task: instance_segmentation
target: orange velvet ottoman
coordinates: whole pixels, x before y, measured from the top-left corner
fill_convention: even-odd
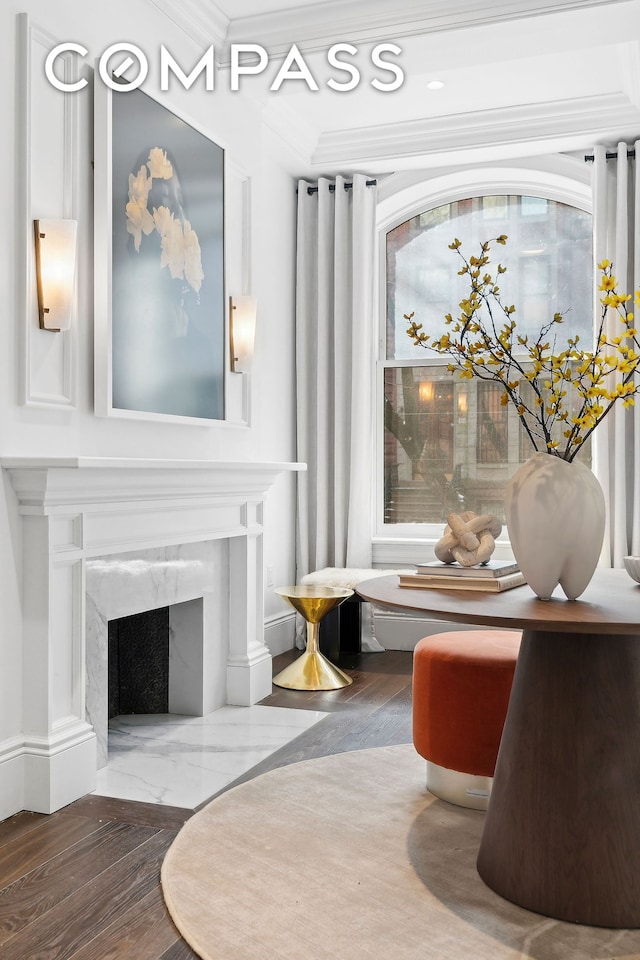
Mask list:
[[[415,646],[412,687],[413,742],[417,752],[427,760],[427,788],[438,797],[459,805],[479,809],[486,809],[507,709],[521,637],[521,631],[493,630],[449,631],[424,638]]]

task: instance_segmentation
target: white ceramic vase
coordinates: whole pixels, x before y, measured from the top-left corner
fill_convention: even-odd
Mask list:
[[[550,454],[538,452],[519,468],[509,482],[505,491],[505,512],[509,536],[514,555],[527,582],[540,599],[548,599],[559,583],[568,599],[575,599],[585,590],[597,566],[603,542],[605,519],[605,504],[601,486],[591,470],[578,461],[569,462]]]

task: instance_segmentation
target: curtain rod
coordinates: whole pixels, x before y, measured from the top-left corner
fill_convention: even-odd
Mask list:
[[[308,187],[307,190],[308,195],[313,195],[311,194],[317,193],[319,188],[317,186],[313,187]],[[366,181],[366,186],[370,186],[377,185],[377,179],[371,179]],[[349,189],[353,187],[353,182],[344,182],[344,189]],[[335,184],[329,184],[329,192],[335,192]]]
[[[617,153],[607,152],[606,157],[607,160],[612,159],[617,159],[618,155]],[[594,155],[587,155],[583,158],[585,162],[593,162],[595,158],[594,159]],[[635,149],[627,151],[627,157],[635,158]]]

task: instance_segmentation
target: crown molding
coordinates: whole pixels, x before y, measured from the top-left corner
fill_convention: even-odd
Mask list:
[[[206,4],[199,0],[147,0],[147,2],[162,13],[201,47],[212,43],[217,47],[221,46],[226,42],[230,23],[229,19],[211,0],[207,0]]]
[[[295,10],[288,9],[230,20],[226,43],[259,42],[273,56],[283,55],[288,51],[294,39],[301,50],[312,53],[338,41],[371,42],[388,40],[492,23],[620,3],[627,0],[539,0],[532,2],[517,0],[503,0],[487,5],[486,0],[432,0],[428,5],[421,0],[391,4],[386,0],[333,0],[333,2],[320,2]],[[219,63],[227,66],[228,59],[223,51]]]
[[[339,165],[377,161],[397,162],[401,158],[429,157],[441,159],[441,155],[476,149],[519,144],[544,143],[551,141],[566,142],[580,137],[586,143],[601,142],[603,137],[631,129],[640,130],[640,111],[625,94],[617,93],[500,108],[377,126],[329,132],[321,136],[312,157],[313,166]]]
[[[287,103],[287,98],[272,98],[264,109],[262,116],[263,122],[282,140],[298,159],[308,166],[318,143],[318,134],[311,124]]]
[[[640,109],[640,44],[637,40],[618,44],[618,52],[623,88],[628,95],[630,100]]]

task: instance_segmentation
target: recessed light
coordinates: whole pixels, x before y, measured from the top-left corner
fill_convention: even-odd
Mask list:
[[[444,81],[438,80],[439,79],[434,79],[427,82],[427,88],[431,90],[437,90],[442,89],[445,85]]]

